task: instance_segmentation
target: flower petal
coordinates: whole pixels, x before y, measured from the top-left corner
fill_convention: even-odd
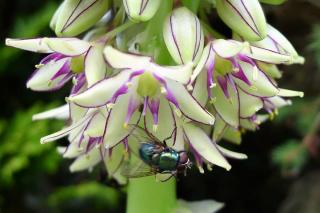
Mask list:
[[[232,87],[228,82],[226,85],[226,90],[229,94],[229,98],[227,98],[223,90],[219,84],[211,89],[213,98],[211,102],[214,106],[214,107],[217,112],[225,122],[232,126],[237,127],[238,127],[239,123],[239,110],[240,105],[238,97],[238,92],[232,88]]]
[[[111,67],[118,69],[128,69],[128,68],[136,70],[144,69],[146,65],[150,63],[151,61],[151,57],[146,56],[142,56],[134,54],[125,53],[120,51],[116,49],[111,46],[106,46],[104,50],[104,55],[106,60]]]
[[[255,67],[248,63],[243,62],[239,62],[240,65],[245,75],[249,81],[252,85],[250,86],[241,80],[236,78],[233,78],[238,86],[246,92],[255,96],[265,97],[269,97],[277,95],[279,91],[278,89],[264,73],[256,67]]]
[[[185,116],[192,120],[206,124],[213,125],[214,123],[214,116],[201,106],[187,90],[184,86],[177,82],[171,80],[167,80],[167,83],[168,87],[175,97],[179,105],[179,108]]]
[[[218,145],[217,146],[218,148],[221,153],[225,156],[229,158],[238,159],[243,160],[241,159],[246,159],[248,158],[247,155],[240,153],[234,152],[226,149]]]
[[[188,83],[193,70],[192,69],[192,63],[189,63],[185,65],[177,66],[163,67],[158,65],[154,63],[150,63],[144,68],[151,71],[162,77],[165,77],[179,82],[184,84]]]
[[[81,40],[77,38],[43,38],[43,41],[52,51],[57,52],[63,55],[68,56],[78,56],[83,54],[88,51],[91,46],[88,42]]]
[[[240,107],[240,116],[243,118],[250,117],[253,115],[263,107],[263,103],[261,99],[251,95],[247,93],[240,89],[238,91],[239,95]]]
[[[45,91],[56,90],[60,88],[68,81],[72,78],[72,75],[70,71],[70,58],[64,58],[57,61],[51,61],[46,64],[41,66],[38,70],[36,70],[28,81],[26,86],[31,89],[35,91]]]
[[[219,211],[219,210],[223,208],[224,204],[216,201],[214,200],[209,200],[195,201],[189,202],[182,200],[178,200],[178,206],[175,210],[174,212],[177,213],[215,213]]]
[[[206,72],[202,72],[198,77],[195,83],[194,88],[192,92],[192,96],[198,101],[200,105],[204,107],[206,104],[208,100],[208,90],[206,84],[207,86],[207,74]]]
[[[120,96],[113,107],[108,118],[107,123],[105,127],[104,142],[105,147],[108,148],[114,147],[116,145],[124,139],[130,134],[132,128],[128,128],[127,125],[132,124],[137,124],[138,121],[140,117],[140,111],[139,113],[137,109],[135,112],[132,116],[129,122],[131,123],[126,123],[126,119],[128,110],[129,101],[135,99],[133,100],[137,102],[137,104],[142,102],[141,101],[138,97],[134,97],[133,90],[130,93]]]
[[[82,125],[92,117],[92,115],[96,113],[96,110],[94,109],[89,111],[88,112],[82,119],[81,119],[77,122],[72,124],[72,125],[65,128],[57,132],[47,136],[41,138],[40,142],[43,144],[46,143],[54,141],[64,137],[68,135],[74,130]]]
[[[102,115],[102,113],[97,113],[90,121],[90,122],[86,128],[84,132],[84,135],[95,138],[100,137],[102,137],[104,133],[104,127],[107,118]]]
[[[223,58],[230,58],[235,56],[243,49],[249,45],[247,43],[243,43],[232,40],[219,39],[212,41],[212,47],[216,54]]]
[[[9,46],[25,50],[34,52],[43,53],[50,53],[54,52],[43,40],[43,38],[36,38],[34,39],[6,39],[6,45]]]
[[[122,71],[122,72],[113,77],[105,79],[95,84],[89,88],[85,91],[77,95],[68,97],[69,101],[73,102],[80,106],[87,107],[97,107],[105,105],[109,101],[111,100],[113,96],[120,87],[128,80],[130,75],[130,71]]]
[[[278,95],[284,97],[302,97],[300,98],[304,97],[304,92],[291,90],[285,89],[280,89],[280,91]]]
[[[67,104],[64,105],[44,112],[43,112],[33,115],[32,118],[33,121],[39,120],[50,119],[56,119],[67,120],[65,119],[69,118],[69,105]]]
[[[85,58],[85,70],[86,78],[88,83],[88,87],[90,87],[97,82],[105,78],[106,72],[106,65],[103,56],[103,46],[98,44],[90,48]]]
[[[158,118],[159,118],[157,127],[156,125],[155,127],[152,115],[149,110],[147,111],[146,116],[146,126],[147,130],[153,134],[155,136],[161,141],[162,141],[167,138],[171,135],[176,126],[172,111],[168,102],[163,98],[161,98],[160,103]],[[172,141],[173,137],[172,139],[168,140],[168,144],[173,144],[173,139]]]
[[[124,155],[125,147],[121,144],[120,144],[112,148],[111,155],[107,154],[105,158],[104,157],[104,162],[106,166],[109,178],[116,178],[116,179],[120,184],[123,183],[123,185],[126,181],[126,178],[121,175],[121,171],[120,170],[122,162],[123,164],[124,159]]]
[[[90,169],[100,162],[102,159],[101,150],[96,148],[92,148],[88,153],[84,154],[79,157],[71,164],[70,168],[69,168],[71,172],[76,172],[85,170]]]
[[[226,170],[230,170],[231,166],[223,156],[218,149],[214,142],[212,142],[202,129],[199,128],[190,123],[184,125],[184,132],[189,141],[193,147],[197,152],[199,154],[210,163],[217,165],[226,169]]]

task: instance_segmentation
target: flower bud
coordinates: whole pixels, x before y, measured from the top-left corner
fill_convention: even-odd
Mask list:
[[[204,45],[204,37],[200,22],[196,15],[191,12],[190,10],[185,7],[180,7],[182,8],[175,9],[171,15],[167,19],[164,26],[163,34],[165,43],[170,54],[176,63],[181,64],[186,64],[190,62],[197,63],[202,53]]]
[[[161,0],[151,0],[147,1],[143,0],[123,0],[123,2],[126,12],[130,19],[131,19],[134,21],[140,22],[141,21],[147,21],[151,19],[154,16],[158,9],[160,5]]]
[[[265,38],[267,34],[267,25],[263,10],[258,0],[217,0],[216,3],[217,12],[220,17],[230,28],[241,36],[246,40],[251,41],[257,41],[261,40]]]
[[[66,0],[62,4],[61,8],[59,8],[55,15],[59,17],[54,16],[52,21],[51,26],[55,27],[55,33],[59,36],[75,36],[85,31],[91,27],[102,18],[109,8],[109,0]]]

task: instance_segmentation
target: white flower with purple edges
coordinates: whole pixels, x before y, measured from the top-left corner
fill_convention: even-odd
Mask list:
[[[189,89],[195,87],[195,93],[199,93],[198,97],[205,103],[208,97],[210,103],[214,106],[214,111],[227,123],[235,128],[239,127],[241,119],[246,119],[254,116],[256,112],[263,108],[264,99],[276,96],[290,97],[295,96],[303,96],[303,93],[281,89],[276,85],[275,81],[265,74],[258,66],[257,61],[259,61],[276,64],[287,63],[292,60],[292,56],[275,52],[259,47],[251,46],[247,43],[243,43],[232,40],[225,40],[219,39],[210,42],[203,51],[202,57],[191,78],[189,85]],[[206,91],[201,85],[207,85]],[[197,81],[194,85],[194,80],[198,77]]]
[[[192,120],[206,124],[213,125],[214,121],[214,117],[198,103],[186,89],[183,85],[188,82],[192,71],[191,64],[181,66],[165,67],[155,64],[150,57],[124,53],[117,50],[110,46],[107,46],[104,51],[106,60],[110,66],[120,71],[115,76],[105,79],[97,83],[78,95],[68,97],[68,100],[73,103],[82,107],[89,108],[94,108],[106,106],[111,111],[107,121],[104,137],[104,145],[107,147],[113,147],[130,133],[129,129],[125,127],[131,122],[137,123],[142,112],[144,116],[149,108],[153,119],[153,128],[156,132],[159,122],[159,110],[162,102],[169,102],[175,113],[179,116],[183,115]],[[141,111],[138,110],[143,106]]]
[[[36,66],[37,70],[31,76],[27,83],[27,87],[35,91],[48,91],[57,90],[64,86],[67,82],[79,73],[85,71],[86,75],[88,86],[105,77],[106,73],[106,66],[104,62],[102,54],[103,44],[98,42],[92,43],[75,38],[39,38],[35,39],[6,39],[6,45],[30,51],[49,54]]]

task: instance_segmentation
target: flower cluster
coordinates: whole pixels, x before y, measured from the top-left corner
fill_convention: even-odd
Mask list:
[[[71,172],[92,169],[97,163],[104,162],[110,176],[115,178],[120,182],[125,182],[119,169],[131,146],[132,125],[137,125],[152,133],[160,140],[168,139],[166,144],[179,151],[186,150],[193,154],[196,164],[202,173],[204,163],[210,169],[213,164],[229,170],[231,166],[225,158],[245,159],[246,155],[225,149],[217,143],[223,139],[237,144],[241,142],[241,134],[246,130],[256,130],[262,122],[274,116],[278,109],[291,103],[286,97],[303,96],[303,93],[280,88],[275,80],[282,75],[276,65],[302,64],[304,60],[296,51],[288,40],[276,29],[267,23],[261,6],[258,0],[216,0],[214,5],[206,2],[207,6],[214,6],[221,19],[233,32],[233,38],[216,37],[214,31],[204,19],[199,19],[194,11],[178,2],[155,0],[151,1],[133,0],[114,1],[112,5],[109,0],[65,0],[56,12],[49,26],[56,32],[57,38],[13,39],[6,39],[6,45],[34,52],[48,54],[39,63],[27,83],[27,88],[36,91],[54,91],[64,86],[70,81],[72,85],[64,106],[35,115],[34,120],[54,118],[67,120],[68,125],[60,131],[42,138],[40,143],[46,143],[66,137],[70,143],[68,147],[59,148],[64,157],[76,159],[70,167]]]

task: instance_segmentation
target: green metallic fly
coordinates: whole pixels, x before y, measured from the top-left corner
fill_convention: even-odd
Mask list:
[[[146,130],[138,126],[135,126],[132,132],[132,134],[138,142],[138,146],[135,155],[136,159],[135,160],[131,158],[123,167],[121,173],[124,176],[130,178],[134,178],[153,175],[156,175],[157,179],[164,181],[168,180],[172,177],[182,173],[186,175],[186,170],[192,166],[192,164],[188,156],[186,151],[177,151],[172,148],[167,146],[166,141],[167,140],[172,137],[173,134],[162,142],[149,132]]]

